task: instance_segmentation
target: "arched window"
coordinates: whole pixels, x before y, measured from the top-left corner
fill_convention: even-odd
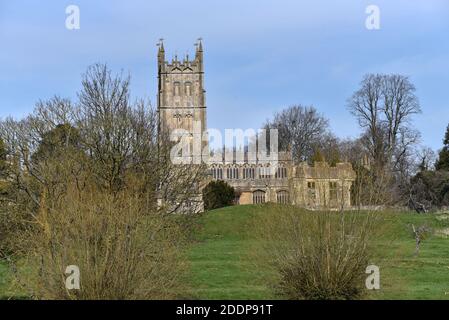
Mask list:
[[[275,177],[279,179],[283,179],[287,178],[287,168],[283,167],[278,167],[280,168],[277,168],[276,172]]]
[[[239,175],[238,168],[233,167],[229,167],[228,169],[227,167],[227,178],[230,179],[239,179]]]
[[[185,85],[185,92],[186,96],[191,96],[192,94],[192,83],[190,82],[186,82]]]
[[[277,192],[277,203],[282,204],[288,204],[289,202],[289,193],[287,191],[283,190]]]
[[[261,204],[266,202],[265,197],[265,192],[261,190],[257,190],[253,192],[253,203],[256,204]]]
[[[223,179],[222,168],[214,168],[213,167],[212,172],[213,179],[217,180],[221,180]]]
[[[180,94],[180,83],[178,82],[174,82],[174,86],[173,91],[174,96],[179,96]]]
[[[218,168],[217,171],[217,179],[218,179],[222,180],[223,178],[223,170],[222,168]]]
[[[243,171],[243,179],[254,179],[255,175],[255,169],[253,168],[244,168]]]
[[[269,167],[259,167],[259,178],[262,179],[269,179],[271,176],[271,168]]]
[[[182,119],[182,114],[178,112],[175,112],[173,116],[173,117],[177,119],[177,120],[179,123]]]

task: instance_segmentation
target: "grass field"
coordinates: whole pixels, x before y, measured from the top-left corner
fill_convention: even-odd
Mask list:
[[[5,263],[0,262],[0,299],[5,299],[9,298],[14,295],[13,294],[10,287],[11,285],[11,276],[8,270],[8,268]]]
[[[187,292],[182,294],[182,298],[196,299],[278,299],[269,284],[274,276],[273,272],[262,264],[255,263],[253,251],[259,244],[252,232],[256,216],[272,209],[271,205],[257,206],[250,205],[223,208],[203,214],[197,221],[198,226],[186,253],[191,267],[185,279]],[[449,237],[441,232],[449,229],[449,215],[401,213],[378,213],[384,216],[381,228],[386,229],[374,242],[375,257],[371,263],[380,266],[381,278],[381,289],[375,292],[370,290],[367,299],[449,299]],[[430,226],[434,233],[423,241],[419,255],[414,257],[415,241],[411,233],[411,224]],[[10,284],[11,278],[6,265],[0,263],[0,298],[9,298],[13,291]]]
[[[189,257],[191,264],[190,280],[192,291],[192,297],[200,299],[264,299],[277,298],[267,284],[272,276],[267,268],[253,262],[252,250],[258,245],[251,232],[254,215],[270,210],[270,206],[235,206],[212,211],[204,215],[199,222],[202,227],[196,238],[197,242],[190,248]],[[381,290],[374,292],[370,290],[367,299],[449,299],[449,237],[436,234],[449,226],[448,215],[421,215],[410,213],[383,213],[385,219],[382,223],[385,230],[379,238],[375,240],[376,260],[371,262],[380,267],[381,279]],[[411,224],[430,226],[436,233],[422,242],[419,257],[414,257],[415,242],[411,232]]]

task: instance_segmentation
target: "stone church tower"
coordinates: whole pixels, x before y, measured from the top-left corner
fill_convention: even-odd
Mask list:
[[[201,39],[199,39],[196,48],[194,60],[190,60],[188,54],[181,62],[176,55],[171,62],[165,61],[165,51],[162,39],[159,44],[158,55],[158,93],[157,104],[159,115],[159,129],[162,134],[170,134],[176,129],[184,129],[190,142],[192,148],[194,139],[200,139],[201,151],[207,146],[207,141],[201,141],[202,135],[207,130],[206,117],[206,108],[204,84],[203,50]]]

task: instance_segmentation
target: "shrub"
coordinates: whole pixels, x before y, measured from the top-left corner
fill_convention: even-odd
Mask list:
[[[409,197],[409,208],[419,211],[427,211],[431,209],[449,205],[449,172],[441,170],[439,171],[422,171],[415,175],[411,180],[411,185]]]
[[[366,276],[365,271],[369,261],[368,242],[373,226],[372,219],[368,216],[361,217],[354,214],[330,212],[311,212],[291,207],[287,209],[273,209],[272,214],[265,217],[258,217],[257,228],[260,237],[264,244],[262,255],[270,260],[273,271],[277,274],[275,288],[283,298],[292,299],[354,299],[363,296],[363,290]]]
[[[234,188],[230,186],[230,185],[223,181],[219,180],[220,181],[212,181],[204,188],[203,193],[203,198],[205,210],[211,210],[223,207],[232,205],[234,201],[235,197],[235,193]]]
[[[145,201],[131,192],[121,192],[115,195],[101,191],[90,185],[79,191],[75,185],[69,185],[64,195],[54,198],[43,194],[39,211],[33,223],[37,226],[24,235],[23,244],[28,246],[26,258],[28,269],[18,274],[18,278],[32,296],[41,299],[159,299],[174,298],[179,288],[178,278],[181,273],[183,264],[178,255],[180,233],[172,218],[149,212]],[[65,286],[65,268],[70,265],[77,265],[80,270],[80,290],[67,290]]]

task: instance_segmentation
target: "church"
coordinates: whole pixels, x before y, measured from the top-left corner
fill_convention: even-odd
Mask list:
[[[279,152],[275,168],[271,168],[273,162],[257,157],[252,161],[231,161],[221,161],[208,164],[210,180],[224,180],[236,190],[236,204],[258,204],[268,202],[296,205],[310,209],[343,209],[351,206],[351,188],[356,176],[351,164],[344,162],[331,166],[325,162],[316,162],[312,165],[305,163],[295,164],[292,159],[291,154],[287,152]],[[203,45],[200,39],[196,45],[195,55],[191,60],[188,55],[180,61],[176,55],[170,62],[165,59],[164,45],[162,39],[158,46],[158,81],[157,108],[159,115],[159,132],[170,132],[181,129],[192,139],[197,135],[202,136],[207,130],[207,114],[203,54]],[[207,142],[201,141],[201,148],[207,147]]]

